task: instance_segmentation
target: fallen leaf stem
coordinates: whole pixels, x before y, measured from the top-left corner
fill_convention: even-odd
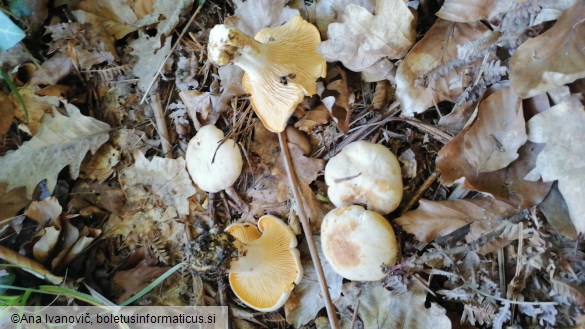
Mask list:
[[[287,142],[286,132],[283,131],[278,134],[280,147],[283,155],[285,170],[287,174],[291,190],[296,204],[299,217],[307,242],[311,258],[317,273],[318,280],[325,303],[328,316],[331,328],[336,329],[340,328],[339,322],[329,292],[325,276],[312,232],[311,226],[309,222],[305,211],[304,204],[299,188],[298,180],[293,166]]]

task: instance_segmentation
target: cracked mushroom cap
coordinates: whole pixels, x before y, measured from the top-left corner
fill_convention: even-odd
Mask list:
[[[193,181],[202,189],[207,192],[215,193],[231,186],[238,178],[242,170],[243,162],[239,148],[233,140],[229,139],[222,142],[224,135],[222,131],[213,125],[208,125],[201,128],[197,133],[190,141],[186,153],[186,163],[187,169]]]
[[[217,25],[210,31],[208,49],[209,59],[220,66],[232,63],[242,68],[245,72],[242,83],[244,88],[250,95],[252,105],[256,113],[267,129],[273,132],[282,132],[297,106],[306,95],[312,95],[316,93],[316,79],[326,76],[326,62],[316,50],[320,42],[320,34],[315,26],[297,16],[282,26],[261,29],[253,39],[236,29],[223,25]]]
[[[270,215],[265,215],[258,220],[258,227],[247,223],[233,223],[225,230],[235,238],[239,253],[239,257],[230,263],[229,283],[236,296],[249,307],[262,312],[271,312],[283,306],[296,284],[301,281],[303,273],[296,237],[288,225],[278,218]]]
[[[393,228],[381,214],[367,210],[360,206],[349,206],[335,209],[329,212],[325,217],[321,226],[321,241],[323,252],[327,260],[336,273],[347,279],[357,281],[375,281],[380,280],[386,276],[383,270],[383,266],[391,266],[395,264],[398,252],[398,247]]]
[[[338,154],[330,159],[325,168],[325,180],[328,187],[328,196],[332,203],[337,207],[359,204],[365,205],[368,210],[375,211],[384,215],[389,213],[396,209],[400,203],[403,195],[403,186],[400,165],[395,155],[388,149],[382,145],[364,141],[358,141],[349,144]]]

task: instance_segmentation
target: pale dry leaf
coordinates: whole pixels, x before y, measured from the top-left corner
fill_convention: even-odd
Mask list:
[[[82,161],[88,151],[95,153],[100,146],[108,140],[109,125],[93,118],[82,115],[76,106],[69,104],[64,105],[69,116],[61,115],[57,110],[53,110],[53,117],[45,116],[38,133],[32,139],[25,143],[17,150],[8,153],[0,159],[0,181],[7,183],[7,190],[25,185],[29,198],[40,181],[45,180],[47,189],[51,194],[56,184],[58,174],[64,167],[69,166],[69,172],[72,179],[77,179]]]
[[[131,27],[138,19],[135,13],[129,5],[127,1],[121,0],[110,0],[100,1],[82,0],[77,5],[76,9],[84,11],[102,17],[107,21],[117,22]],[[103,27],[107,28],[110,26],[106,25]],[[121,35],[117,37],[120,38],[125,35]]]
[[[330,113],[332,118],[336,122],[338,127],[344,134],[348,134],[352,109],[349,103],[350,102],[350,98],[348,86],[348,72],[341,67],[337,66],[329,66],[328,75],[329,78],[325,87],[325,90],[320,94],[322,102]]]
[[[514,1],[508,0],[446,0],[439,11],[436,15],[443,19],[456,22],[470,22],[482,20],[494,17],[509,10]]]
[[[184,90],[179,93],[179,95],[184,104],[187,109],[187,113],[193,124],[196,130],[199,130],[202,126],[216,123],[220,114],[216,106],[214,108],[213,104],[217,102],[217,96],[213,96],[208,92],[202,92],[195,90]]]
[[[138,61],[134,64],[132,73],[139,78],[138,86],[141,91],[145,92],[148,88],[157,73],[157,71],[170,51],[172,43],[171,33],[179,22],[181,15],[187,8],[193,4],[193,0],[170,1],[157,1],[154,5],[153,13],[146,16],[135,23],[140,26],[157,23],[156,27],[157,33],[155,37],[151,37],[139,30],[140,37],[129,45],[134,50],[130,53],[138,58]]]
[[[321,0],[313,3],[315,14],[314,12],[314,17],[309,16],[309,19],[313,19],[321,33],[322,37],[327,36],[327,29],[330,24],[336,22],[340,22],[345,8],[350,5],[354,5],[359,6],[365,9],[370,13],[374,11],[376,3],[376,0]]]
[[[436,160],[437,166],[441,173],[441,182],[449,186],[462,177],[473,180],[479,173],[495,171],[507,166],[518,157],[517,151],[527,140],[521,99],[508,88],[504,88],[496,91],[481,102],[478,107],[477,120],[470,126],[461,132],[441,149]]]
[[[29,84],[34,85],[52,85],[57,84],[59,80],[70,74],[74,68],[73,63],[71,59],[66,53],[59,52],[47,60],[43,62],[39,69],[34,73]]]
[[[314,181],[324,168],[325,162],[324,160],[305,156],[302,150],[298,145],[289,143],[290,154],[293,166],[300,183],[310,184]],[[281,155],[277,161],[275,168],[272,169],[272,174],[279,178],[279,184],[278,188],[279,192],[279,202],[288,199],[289,188],[288,177],[285,169],[283,157]]]
[[[220,94],[216,103],[215,111],[223,112],[230,108],[231,108],[231,100],[233,96],[238,96],[246,94],[241,83],[243,78],[244,72],[242,69],[235,65],[225,65],[218,69],[219,78],[221,82],[221,87]]]
[[[415,44],[399,65],[396,74],[396,95],[402,106],[402,115],[409,117],[425,111],[430,107],[443,101],[455,102],[465,89],[464,79],[467,67],[479,66],[480,60],[470,63],[459,60],[457,54],[459,46],[481,38],[488,29],[482,23],[455,23],[440,19],[437,19],[431,28],[420,41]]]
[[[325,307],[325,302],[321,294],[321,290],[317,276],[316,270],[311,259],[306,240],[300,245],[300,252],[302,256],[302,263],[304,272],[302,281],[295,288],[291,296],[287,301],[284,307],[287,322],[297,328],[307,323],[315,318],[320,310]],[[314,236],[315,241],[329,290],[330,296],[332,300],[336,300],[341,294],[341,290],[343,278],[336,273],[327,262],[322,252],[320,240],[320,236]]]
[[[356,72],[361,72],[383,58],[398,59],[404,56],[414,42],[416,36],[415,23],[415,18],[406,4],[403,0],[377,0],[374,16],[367,9],[356,5],[347,5],[342,18],[342,23],[330,23],[327,34],[329,39],[320,44],[318,50],[328,62],[341,61],[346,68]]]
[[[300,15],[299,11],[286,6],[288,0],[249,0],[245,1],[239,0],[234,0],[235,10],[235,15],[226,18],[224,23],[232,26],[249,35],[255,35],[261,28],[279,26],[287,22],[295,16]]]
[[[549,193],[543,201],[537,206],[546,218],[548,223],[558,232],[569,238],[576,240],[579,238],[571,219],[567,205],[560,192],[558,189],[558,185],[553,185]]]
[[[585,2],[580,1],[564,13],[558,20],[553,27],[541,35],[525,42],[515,51],[510,63],[510,81],[515,92],[523,98],[527,98],[585,77]]]
[[[348,314],[348,310],[357,310],[357,314],[363,323],[363,328],[394,329],[416,329],[420,328],[451,329],[451,322],[444,308],[432,302],[429,309],[425,304],[427,292],[419,283],[413,280],[408,284],[408,293],[397,296],[388,291],[379,281],[365,283],[355,282],[344,283],[342,290],[342,296],[335,304],[342,314],[345,325],[352,321],[353,314]],[[349,328],[347,325],[342,327]]]
[[[535,143],[545,143],[544,148],[536,160],[536,167],[527,175],[527,179],[536,180],[541,177],[543,181],[551,181],[558,180],[558,187],[566,202],[575,228],[579,234],[585,234],[585,204],[582,199],[585,192],[585,165],[582,160],[585,156],[585,144],[581,142],[585,137],[585,111],[583,106],[577,98],[573,97],[531,118],[528,122],[528,139]]]
[[[516,213],[516,209],[503,202],[490,198],[485,198],[481,199],[459,200],[434,201],[421,200],[418,208],[414,210],[406,212],[394,221],[410,234],[414,234],[417,240],[428,243],[432,241],[437,237],[444,236],[472,222],[504,218]]]
[[[40,238],[34,244],[32,250],[34,259],[41,263],[45,263],[48,261],[50,253],[53,251],[58,242],[61,231],[60,226],[51,226],[43,229],[37,234],[36,234],[35,238]]]
[[[307,133],[312,133],[316,126],[327,124],[331,119],[331,115],[328,110],[324,104],[320,104],[312,110],[306,112],[294,125],[298,129]]]
[[[37,224],[43,227],[46,226],[53,225],[54,223],[61,214],[63,209],[56,197],[51,197],[40,201],[33,201],[27,209],[25,210],[24,215],[33,220],[37,222]]]
[[[189,207],[188,198],[196,193],[193,183],[186,170],[185,165],[185,161],[183,158],[173,159],[154,157],[149,161],[141,151],[135,151],[134,156],[135,162],[134,166],[126,168],[121,172],[121,180],[127,194],[130,193],[144,195],[147,199],[149,194],[155,196],[154,204],[169,207],[174,207],[179,215],[189,215]],[[136,189],[140,191],[131,191]]]

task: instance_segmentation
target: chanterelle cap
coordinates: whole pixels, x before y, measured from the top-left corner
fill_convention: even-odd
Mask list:
[[[285,129],[287,121],[293,113],[296,107],[306,95],[312,95],[316,93],[316,79],[326,75],[326,62],[316,50],[320,42],[320,34],[315,26],[297,16],[282,26],[261,29],[253,39],[237,29],[222,25],[217,25],[210,31],[208,49],[208,55],[210,60],[220,66],[232,63],[242,68],[245,72],[242,83],[244,88],[251,96],[251,103],[256,113],[268,130],[275,132],[281,132]]]
[[[273,311],[283,306],[295,286],[301,281],[303,273],[296,237],[288,225],[278,218],[270,215],[265,215],[258,220],[258,228],[251,224],[234,223],[225,230],[235,238],[239,253],[239,257],[230,264],[229,282],[233,291],[240,300],[251,308],[265,312]]]

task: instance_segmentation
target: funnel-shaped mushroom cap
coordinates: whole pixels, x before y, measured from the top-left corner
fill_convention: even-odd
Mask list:
[[[321,226],[321,240],[323,252],[328,262],[336,273],[347,279],[358,281],[375,281],[383,278],[387,275],[383,272],[383,266],[391,266],[395,264],[398,251],[397,241],[392,227],[383,216],[375,212],[367,210],[360,206],[351,206],[334,209],[325,216]]]
[[[197,133],[190,141],[186,153],[186,163],[187,169],[193,180],[200,188],[207,192],[215,193],[231,186],[238,178],[242,170],[243,162],[239,148],[233,140],[229,139],[221,143],[224,136],[223,132],[212,124],[201,128]]]
[[[299,283],[303,275],[299,252],[296,248],[297,244],[296,237],[290,228],[281,220],[273,216],[267,215],[260,218],[258,224],[258,229],[252,225],[236,223],[227,227],[226,231],[234,237],[239,250],[239,258],[231,262],[229,277],[230,286],[238,298],[251,308],[265,312],[273,311],[281,307],[287,300],[295,285]]]
[[[284,130],[288,120],[305,95],[312,95],[316,93],[316,79],[326,75],[326,63],[317,50],[320,40],[320,35],[316,27],[303,20],[300,16],[296,16],[290,21],[282,26],[271,28],[264,28],[257,33],[254,40],[244,34],[239,30],[222,25],[216,25],[210,32],[208,49],[209,59],[219,65],[233,63],[242,68],[245,72],[242,83],[244,88],[251,96],[251,103],[256,113],[268,130],[275,132],[280,132]]]
[[[365,205],[367,209],[386,215],[396,209],[402,200],[403,192],[403,186],[400,165],[395,155],[388,149],[382,145],[376,144],[366,141],[357,141],[345,146],[341,152],[329,160],[325,168],[325,180],[328,187],[328,196],[333,204],[338,207],[360,204]]]

